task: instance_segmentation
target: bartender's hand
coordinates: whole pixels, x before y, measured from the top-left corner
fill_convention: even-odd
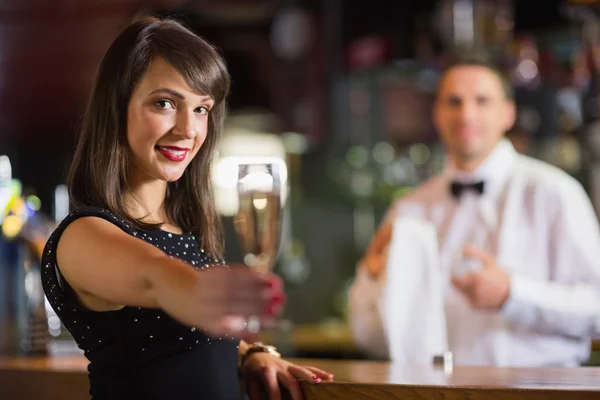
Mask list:
[[[478,259],[482,264],[483,268],[479,271],[462,276],[453,278],[453,283],[470,301],[473,307],[482,309],[497,310],[501,308],[508,297],[510,289],[510,279],[508,274],[501,268],[496,263],[495,259],[489,254],[472,246],[466,245],[464,251],[464,256]]]
[[[363,266],[372,277],[377,277],[384,268],[387,260],[387,252],[386,250],[391,240],[392,234],[392,224],[383,224],[376,232],[369,245],[366,253],[361,263]]]

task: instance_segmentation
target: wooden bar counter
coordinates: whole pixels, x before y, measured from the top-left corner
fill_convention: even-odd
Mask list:
[[[402,399],[406,400],[437,399],[448,400],[461,399],[480,400],[511,399],[544,400],[567,399],[571,400],[600,398],[600,367],[587,367],[567,369],[557,368],[505,368],[483,367],[455,367],[452,372],[426,366],[402,367],[382,362],[338,360],[297,359],[292,361],[318,366],[335,374],[335,382],[316,385],[301,383],[307,400],[348,399]],[[0,399],[5,400],[63,400],[88,400],[87,360],[76,357],[54,358],[0,358]]]

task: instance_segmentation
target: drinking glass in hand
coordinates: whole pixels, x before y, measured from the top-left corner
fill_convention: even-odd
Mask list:
[[[287,168],[284,160],[279,158],[248,157],[236,159],[238,174],[238,205],[234,220],[235,229],[239,238],[244,257],[244,263],[249,267],[263,273],[270,272],[275,263],[279,252],[283,211],[283,196],[287,179]],[[270,327],[275,321],[262,321],[257,317],[250,317],[247,322],[247,330],[251,333],[257,333],[266,324]]]

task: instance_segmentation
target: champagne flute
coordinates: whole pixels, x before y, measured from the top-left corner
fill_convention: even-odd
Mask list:
[[[234,226],[239,238],[244,257],[244,262],[248,267],[253,268],[262,273],[270,272],[278,256],[280,245],[282,228],[283,210],[287,180],[287,167],[283,159],[274,157],[245,157],[236,159],[238,177],[237,186],[238,196],[237,212],[234,218]],[[261,320],[257,317],[250,317],[247,322],[247,330],[254,335],[261,329]]]

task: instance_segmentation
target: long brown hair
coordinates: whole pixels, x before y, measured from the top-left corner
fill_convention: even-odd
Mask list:
[[[168,183],[165,209],[167,217],[185,231],[193,233],[201,246],[217,258],[222,254],[222,227],[215,208],[210,178],[211,165],[222,133],[226,98],[229,92],[230,80],[224,61],[215,48],[176,21],[166,19],[146,18],[130,25],[114,41],[104,57],[97,74],[90,101],[84,116],[76,151],[67,177],[72,206],[76,208],[90,206],[106,208],[141,229],[158,229],[161,224],[148,224],[134,218],[125,210],[124,195],[128,187],[129,160],[130,154],[126,133],[128,104],[133,91],[155,57],[162,58],[171,64],[186,80],[191,87],[198,92],[212,97],[215,103],[209,114],[207,137],[197,154],[178,181]]]

